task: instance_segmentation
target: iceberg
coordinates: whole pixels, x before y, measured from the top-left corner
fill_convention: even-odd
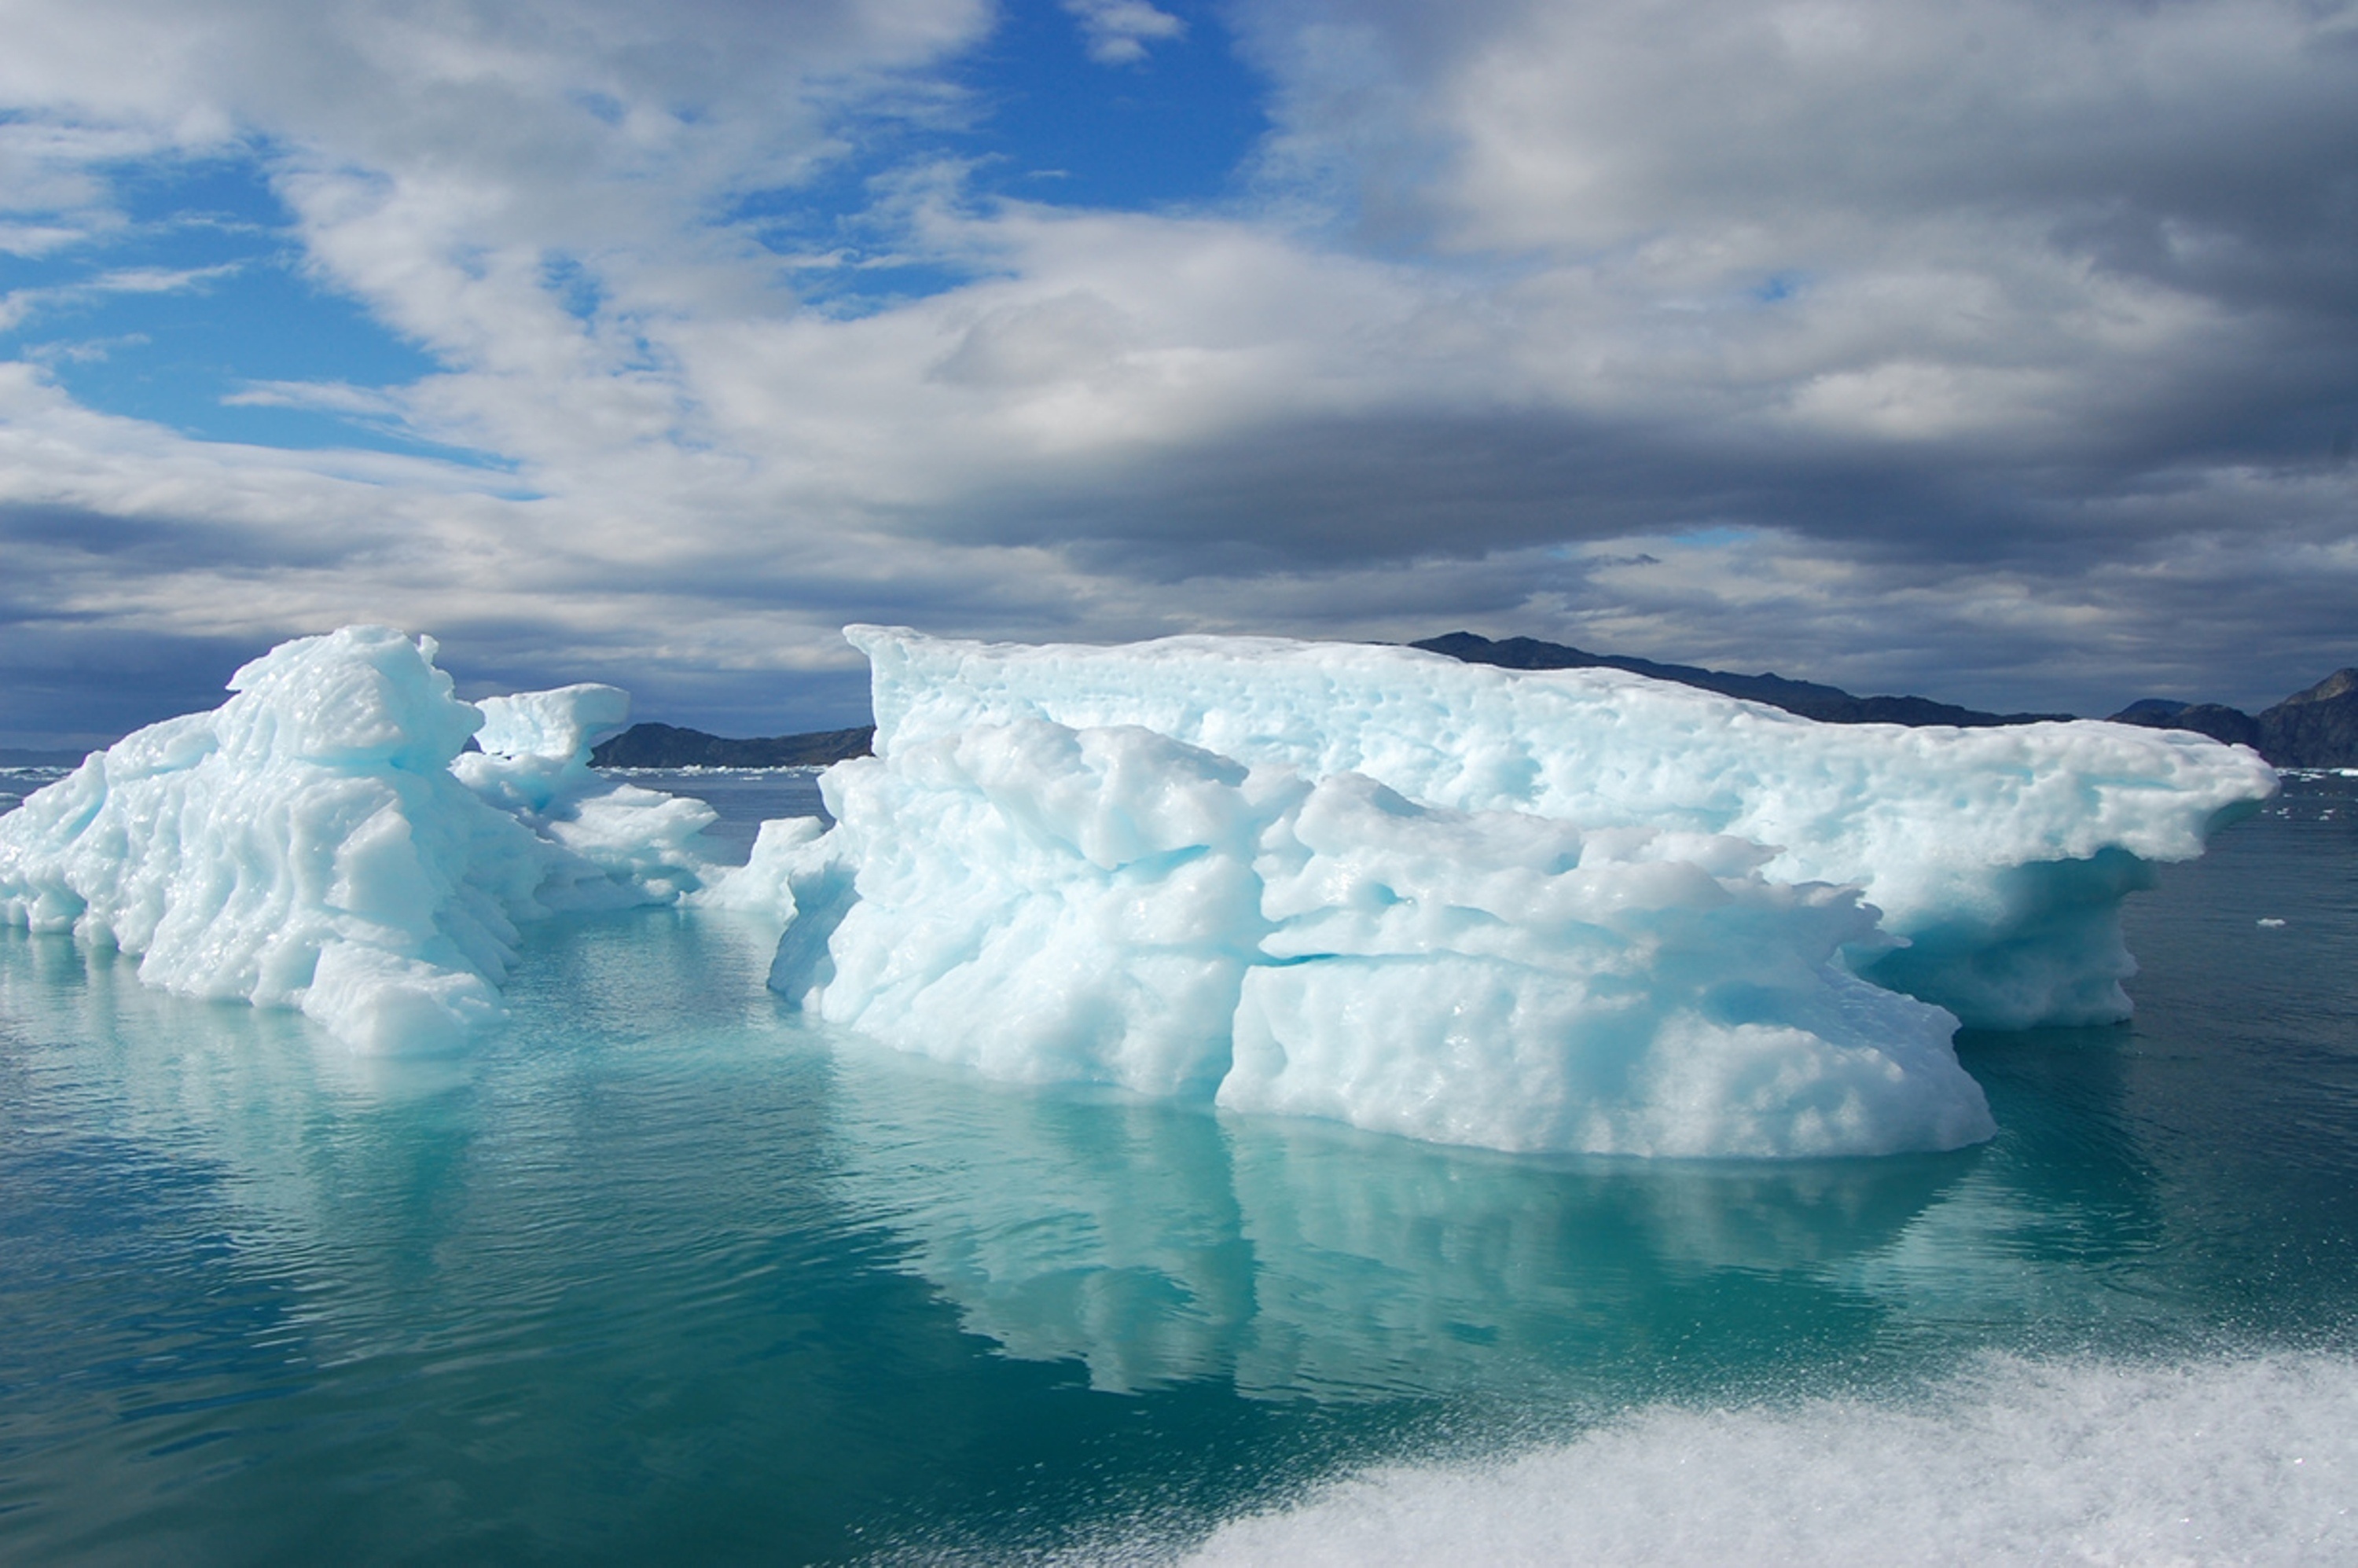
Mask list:
[[[1968,730],[1833,725],[1615,670],[1509,672],[1402,648],[1191,636],[1122,647],[988,645],[855,626],[873,673],[877,752],[821,776],[834,827],[775,831],[715,898],[786,918],[770,984],[798,1007],[893,1045],[1011,1080],[1091,1082],[1246,1110],[1308,1114],[1448,1143],[1616,1154],[1801,1157],[1952,1148],[1990,1135],[1987,1106],[1950,1044],[1958,1021],[2001,1028],[2125,1017],[2119,903],[2158,861],[2194,857],[2216,823],[2274,792],[2275,773],[2254,755],[2193,735],[2080,721]]]
[[[482,799],[506,812],[568,853],[558,857],[535,897],[546,907],[567,910],[613,908],[669,900],[699,891],[716,866],[712,847],[702,836],[718,816],[705,802],[607,779],[590,768],[590,752],[599,741],[629,727],[631,701],[628,692],[608,685],[580,684],[547,691],[484,697],[476,704],[484,719],[474,739],[479,751],[459,754],[449,765],[459,779]]]
[[[469,704],[457,700],[431,641],[365,625],[284,643],[235,673],[224,706],[137,730],[0,818],[0,922],[63,932],[139,957],[142,980],[189,996],[298,1008],[356,1049],[370,1053],[447,1050],[500,1014],[499,987],[514,957],[518,922],[564,911],[667,900],[699,886],[713,864],[698,836],[713,814],[703,805],[610,784],[587,767],[590,741],[627,720],[628,696],[611,687],[578,687]],[[461,755],[471,736],[485,749]]]
[[[821,787],[833,820],[766,823],[746,867],[727,872],[705,836],[710,807],[602,777],[590,748],[629,719],[628,694],[599,684],[460,702],[429,640],[357,626],[283,644],[239,671],[222,707],[139,730],[0,818],[0,921],[120,947],[147,982],[187,995],[299,1008],[362,1052],[446,1049],[493,1017],[525,920],[668,901],[757,913],[783,928],[768,979],[793,1005],[895,1046],[1011,1080],[1088,1083],[1238,1110],[1307,1115],[1450,1144],[1617,1154],[1797,1157],[1956,1148],[1993,1130],[1985,1100],[1951,1046],[1955,1026],[2096,1022],[2126,1014],[2119,904],[2158,861],[2194,856],[2215,824],[2274,792],[2274,773],[2252,754],[2188,733],[2083,722],[1964,731],[1832,725],[1617,671],[1509,672],[1406,649],[1190,636],[1121,648],[995,646],[853,627],[873,669],[877,754],[828,769]]]

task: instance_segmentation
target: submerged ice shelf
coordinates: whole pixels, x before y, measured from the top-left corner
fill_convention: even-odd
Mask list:
[[[597,685],[460,703],[430,641],[365,626],[287,643],[241,670],[222,708],[142,730],[0,819],[0,919],[122,947],[149,982],[189,995],[298,1007],[363,1051],[449,1047],[497,1012],[520,922],[557,911],[673,901],[769,912],[784,927],[770,983],[795,1004],[894,1046],[1022,1082],[1074,1081],[1501,1150],[1784,1157],[1950,1148],[1989,1135],[1987,1106],[1950,1045],[1958,1021],[2002,1027],[2124,1017],[2118,904],[2157,861],[2194,857],[2213,824],[2276,787],[2257,758],[2191,734],[2081,722],[1972,731],[1830,725],[1613,670],[1509,672],[1405,649],[1189,636],[1123,648],[994,646],[855,627],[874,670],[877,754],[830,768],[821,784],[834,820],[766,823],[747,867],[722,874],[704,805],[606,780],[588,765],[591,744],[629,719],[627,694]]]
[[[2273,793],[2274,773],[2255,757],[2193,736],[2084,722],[1967,731],[1832,725],[1615,671],[1507,672],[1396,648],[1185,636],[1125,648],[994,646],[855,627],[874,672],[877,752],[822,776],[835,827],[775,825],[718,896],[787,918],[771,984],[803,1008],[899,1047],[1022,1081],[1080,1080],[1498,1149],[1686,1155],[1804,1156],[1953,1147],[1989,1135],[1986,1104],[1950,1047],[1957,1020],[2006,1028],[2125,1016],[2118,903],[2156,861],[2194,857],[2220,817]]]

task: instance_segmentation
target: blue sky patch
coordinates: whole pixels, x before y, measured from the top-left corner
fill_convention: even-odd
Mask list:
[[[319,288],[304,274],[291,215],[270,189],[258,156],[196,161],[159,160],[114,168],[111,188],[128,224],[104,238],[35,258],[0,257],[0,287],[16,296],[23,311],[12,330],[0,330],[0,351],[42,365],[72,397],[96,410],[155,422],[200,439],[244,442],[301,449],[345,447],[462,458],[466,455],[408,438],[384,421],[356,420],[323,411],[232,402],[258,383],[320,381],[370,389],[404,385],[439,368],[429,355],[386,330],[355,301]]]
[[[962,80],[982,106],[968,154],[984,159],[976,171],[977,187],[994,194],[1057,205],[1137,211],[1216,202],[1232,193],[1240,168],[1268,128],[1261,81],[1238,59],[1230,35],[1208,5],[1167,3],[1158,6],[1184,24],[1184,37],[1144,41],[1144,56],[1133,62],[1102,63],[1089,57],[1082,27],[1060,6],[1031,0],[1006,7],[1004,24],[971,56]]]
[[[1073,209],[1141,211],[1207,207],[1235,198],[1255,148],[1269,128],[1262,81],[1238,59],[1232,36],[1209,5],[1174,3],[1158,7],[1183,25],[1181,36],[1143,39],[1134,60],[1093,59],[1083,22],[1052,0],[1021,0],[1003,8],[1001,27],[945,74],[967,97],[968,114],[957,128],[874,123],[849,128],[860,151],[808,184],[748,196],[726,218],[752,225],[772,249],[798,260],[792,284],[811,303],[850,312],[872,311],[968,285],[991,275],[987,263],[904,253],[894,185],[909,169],[945,165],[957,169],[960,200],[1006,200]]]

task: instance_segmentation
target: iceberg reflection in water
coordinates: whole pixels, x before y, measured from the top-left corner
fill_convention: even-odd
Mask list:
[[[961,1325],[1019,1357],[1081,1362],[1097,1390],[1133,1391],[1212,1378],[1250,1397],[1457,1395],[1627,1373],[1663,1353],[1664,1324],[1735,1335],[1751,1356],[1801,1353],[1864,1305],[1831,1281],[1842,1263],[1884,1249],[1976,1162],[1973,1153],[1777,1167],[1542,1162],[1441,1148],[1312,1122],[1213,1116],[1163,1107],[977,1089],[964,1076],[913,1066],[848,1041],[835,1075],[846,1189],[907,1241],[903,1263],[957,1307]]]

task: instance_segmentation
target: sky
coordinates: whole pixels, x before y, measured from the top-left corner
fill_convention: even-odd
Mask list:
[[[80,747],[218,700],[234,667],[285,637],[368,621],[435,635],[464,696],[599,678],[632,688],[640,716],[745,735],[860,722],[866,676],[838,628],[863,621],[996,640],[1107,642],[1195,631],[1401,642],[1462,629],[1997,708],[2104,713],[2147,695],[2264,706],[2358,656],[2358,4],[2348,0],[71,0],[0,1],[0,745]]]

